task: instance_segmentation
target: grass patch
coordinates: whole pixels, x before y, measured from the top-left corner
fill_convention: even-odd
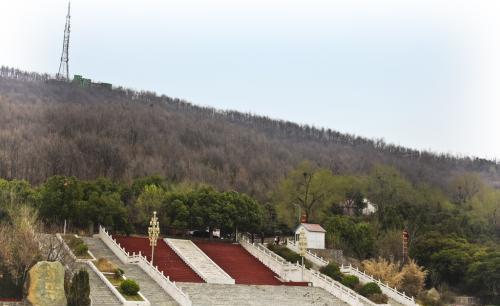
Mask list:
[[[75,237],[75,235],[68,234],[66,235],[61,235],[63,239],[68,246],[76,257],[79,259],[93,259],[93,258],[88,252],[88,248],[87,246],[81,238]]]
[[[119,287],[122,282],[124,279],[122,277],[118,278],[113,274],[104,274],[105,276],[110,282],[113,286],[118,287]]]

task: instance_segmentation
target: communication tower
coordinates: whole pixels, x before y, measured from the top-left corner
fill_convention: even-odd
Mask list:
[[[57,74],[57,79],[67,81],[69,81],[69,64],[68,66],[69,57],[68,53],[69,49],[70,27],[70,2],[68,2],[68,10],[66,18],[65,28],[64,33],[63,46],[59,69],[58,73]]]

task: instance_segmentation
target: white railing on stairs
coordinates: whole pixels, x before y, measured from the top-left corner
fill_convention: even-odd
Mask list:
[[[168,294],[177,302],[182,306],[192,306],[192,302],[187,293],[183,292],[181,288],[176,285],[175,281],[171,281],[168,276],[165,276],[163,272],[159,270],[157,266],[153,266],[140,252],[138,254],[126,252],[116,240],[112,238],[110,234],[101,226],[99,226],[99,237],[124,264],[136,264],[147,274]]]
[[[355,306],[367,305],[372,306],[378,305],[369,300],[347,287],[325,275],[317,271],[308,269],[298,264],[299,263],[293,264],[287,261],[262,245],[253,243],[246,237],[242,236],[239,240],[241,245],[250,253],[260,261],[283,279],[287,281],[305,281],[313,283],[313,286],[322,288],[331,294],[350,305]]]
[[[310,261],[314,264],[320,267],[321,267],[325,266],[329,264],[329,261],[328,261],[314,253],[313,253],[309,250],[307,250],[307,252],[305,256],[306,259]],[[294,241],[288,240],[287,243],[287,247],[293,251],[297,252],[298,254],[299,250],[298,247]]]
[[[207,283],[226,284],[235,284],[235,280],[230,276],[220,267],[207,255],[195,244],[190,240],[173,239],[169,239],[165,238],[163,240],[187,265]],[[180,243],[187,243],[192,250],[202,257],[205,262],[209,264],[209,269],[214,269],[217,275],[209,275],[206,270],[199,266],[195,263],[187,256],[182,251],[177,244]]]
[[[304,268],[304,277],[306,281],[312,282],[315,287],[319,287],[324,289],[340,299],[346,302],[351,305],[361,305],[378,306],[382,306],[381,304],[377,304],[373,302],[367,298],[359,294],[353,290],[334,280],[328,276],[321,273],[315,270]]]
[[[348,266],[342,265],[340,268],[340,272],[348,274],[353,275],[359,278],[362,283],[370,282],[374,282],[378,284],[384,294],[385,294],[390,298],[406,306],[413,306],[417,305],[413,297],[409,297],[403,292],[398,291],[396,288],[392,288],[387,284],[360,270],[356,267],[349,265]]]
[[[89,261],[86,262],[86,263],[108,288],[117,298],[121,303],[124,306],[149,306],[151,305],[149,301],[140,293],[142,292],[138,292],[139,296],[144,300],[140,301],[131,301],[127,300],[109,280],[104,275],[94,264],[93,262]]]
[[[396,288],[392,288],[388,285],[368,274],[351,265],[347,266],[341,265],[341,272],[348,274],[353,275],[358,277],[362,283],[373,282],[377,283],[381,289],[383,293],[393,300],[406,306],[413,306],[417,305],[413,297],[409,297],[403,292],[398,291]],[[312,262],[318,266],[322,267],[328,265],[329,262],[308,250],[305,258]],[[287,247],[293,251],[298,252],[298,247],[293,241],[287,240]]]
[[[247,239],[244,236],[240,241],[241,246],[247,250],[247,251],[280,277],[282,279],[286,281],[302,281],[301,272],[300,266],[292,264],[288,262],[273,252],[263,246],[258,244],[252,243]]]

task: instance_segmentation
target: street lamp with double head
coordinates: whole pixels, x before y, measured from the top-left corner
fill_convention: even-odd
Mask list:
[[[156,211],[155,210],[153,216],[150,221],[150,225],[148,228],[148,233],[150,244],[152,248],[151,259],[151,264],[153,264],[154,253],[154,249],[157,244],[157,240],[160,232],[158,219],[156,215]]]

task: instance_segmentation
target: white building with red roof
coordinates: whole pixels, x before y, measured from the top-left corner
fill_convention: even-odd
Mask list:
[[[299,241],[299,234],[302,228],[304,228],[306,234],[307,242],[307,249],[325,249],[325,235],[326,231],[321,225],[317,224],[305,223],[301,223],[296,227],[295,231],[295,241]]]

